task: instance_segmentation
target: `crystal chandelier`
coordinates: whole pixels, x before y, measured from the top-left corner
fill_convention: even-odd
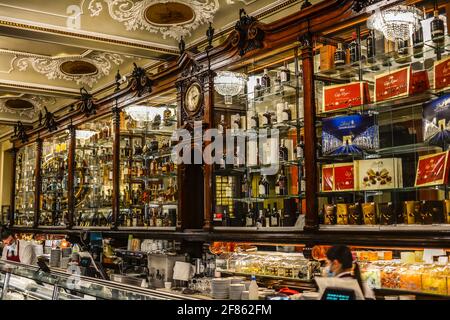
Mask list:
[[[243,91],[248,78],[245,74],[241,73],[237,73],[229,71],[218,71],[216,76],[214,79],[214,87],[217,92],[225,97],[225,104],[229,105],[232,104],[232,96],[237,95]]]
[[[95,136],[96,132],[91,130],[77,130],[75,131],[76,139],[85,140],[90,139],[94,134]]]
[[[132,105],[130,106],[129,106],[124,109],[125,111],[133,120],[138,121],[147,122],[151,121],[158,115],[162,118],[163,112],[162,108],[155,107],[143,105]]]
[[[383,33],[386,39],[392,41],[403,40],[405,41],[409,39],[417,26],[423,18],[422,12],[416,8],[411,6],[399,5],[382,11],[378,10],[369,18],[368,23],[370,27]]]

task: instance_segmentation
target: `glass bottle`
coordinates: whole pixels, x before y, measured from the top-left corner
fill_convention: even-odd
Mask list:
[[[302,137],[301,137],[298,144],[297,143],[296,152],[297,160],[302,160],[304,157],[304,143]]]
[[[350,44],[350,61],[351,63],[355,63],[359,61],[360,59],[360,47],[357,41],[357,37],[356,32],[353,32],[352,37],[352,41]]]
[[[256,80],[256,84],[254,88],[254,97],[255,101],[261,101],[263,100],[262,95],[262,87],[260,83],[260,79],[258,77]]]
[[[274,92],[278,95],[282,92],[281,77],[281,72],[279,71],[278,70],[277,75],[274,81]]]
[[[263,210],[261,209],[260,208],[258,216],[256,220],[256,227],[259,228],[263,227],[265,222]]]
[[[424,41],[424,37],[422,23],[419,21],[418,25],[416,27],[414,32],[412,36],[413,42],[413,49],[414,57],[417,58],[422,58],[423,56]]]
[[[372,30],[370,30],[367,39],[366,38],[367,54],[368,61],[369,63],[373,63],[375,62],[376,50],[376,45],[375,32]]]
[[[241,186],[242,186],[241,192],[244,197],[251,197],[251,193],[249,192],[250,188],[250,182],[248,181],[247,174],[244,174]]]
[[[264,226],[266,227],[270,227],[271,225],[270,226],[271,214],[271,206],[272,205],[268,204],[268,209],[264,209]]]
[[[250,127],[253,129],[259,128],[259,117],[257,113],[255,111],[252,116],[250,118]]]
[[[270,91],[271,83],[270,78],[268,74],[268,69],[264,69],[264,73],[261,79],[261,84],[264,89],[265,93],[270,93]]]
[[[288,122],[292,120],[292,113],[289,107],[288,102],[285,102],[284,105],[284,107],[282,111],[282,119],[280,119],[284,122]]]
[[[346,59],[346,53],[344,49],[343,50],[343,45],[342,43],[338,43],[336,52],[335,53],[334,57],[335,61],[335,65],[336,67],[340,66],[345,65]]]
[[[283,139],[281,139],[281,145],[279,149],[279,161],[282,162],[287,162],[289,157],[289,152],[286,146],[285,145],[285,140]]]
[[[245,226],[248,227],[253,227],[255,224],[253,209],[251,204],[249,204],[248,209],[246,216],[246,221]]]
[[[269,193],[269,183],[267,180],[266,175],[263,175],[260,180],[259,182],[258,189],[259,196],[264,197],[268,197]]]
[[[272,114],[269,110],[267,106],[263,114],[262,121],[261,126],[262,124],[262,127],[266,126],[270,126],[272,124],[271,117],[272,119]]]
[[[282,167],[276,181],[275,187],[275,191],[276,195],[286,195],[287,193],[287,178],[284,173],[284,167]]]
[[[139,156],[142,155],[143,150],[142,147],[136,139],[134,146],[134,154],[135,156]]]
[[[431,22],[431,37],[434,43],[441,45],[444,43],[444,35],[445,33],[444,22],[439,16],[439,10],[434,10],[434,18]]]
[[[130,156],[131,158],[132,150],[129,139],[126,139],[126,142],[124,150],[125,150],[125,157],[129,158]]]
[[[218,131],[219,134],[224,135],[225,133],[225,129],[226,127],[224,115],[221,115],[221,118],[219,123],[217,127]]]
[[[272,227],[276,227],[280,226],[280,218],[279,213],[277,209],[277,203],[275,202],[273,206],[273,211],[272,209],[270,224]]]
[[[153,152],[157,152],[158,150],[158,139],[157,141],[156,137],[153,137],[150,144],[150,150]]]
[[[290,71],[287,66],[287,62],[284,62],[284,63],[283,67],[280,72],[280,78],[282,84],[290,82]]]

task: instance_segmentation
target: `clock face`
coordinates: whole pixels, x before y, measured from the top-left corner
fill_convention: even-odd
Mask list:
[[[193,113],[197,111],[200,106],[201,100],[201,90],[199,85],[195,83],[194,82],[187,90],[185,96],[185,107],[188,112]]]

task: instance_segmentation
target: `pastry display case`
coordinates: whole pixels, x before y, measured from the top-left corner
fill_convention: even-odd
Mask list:
[[[302,134],[303,116],[302,69],[297,46],[281,47],[276,53],[253,58],[238,66],[230,66],[216,72],[214,100],[214,127],[222,137],[220,148],[223,152],[223,157],[219,157],[216,149],[214,171],[212,184],[214,189],[213,225],[217,228],[224,227],[244,227],[256,230],[273,230],[280,227],[294,227],[302,210],[302,202],[304,189],[303,150],[304,139]]]
[[[16,183],[15,190],[15,220],[14,224],[18,226],[33,226],[35,209],[34,205],[36,182],[35,176],[36,154],[36,144],[34,143],[22,147],[16,154],[16,175],[15,179]]]
[[[178,300],[182,299],[187,300],[198,300],[198,298],[174,293],[141,288],[115,282],[76,275],[72,275],[62,270],[53,270],[49,273],[45,273],[41,271],[37,267],[2,261],[0,264],[0,281],[2,285],[1,296],[1,300]]]
[[[433,31],[436,21],[446,21],[446,11],[435,9],[432,2],[423,1],[420,7],[411,7],[418,16],[413,33],[403,41],[392,41],[379,31],[369,28],[367,24],[357,24],[345,29],[324,34],[315,43],[317,50],[315,58],[315,90],[317,140],[318,204],[320,229],[325,230],[391,230],[408,229],[426,230],[427,225],[436,225],[446,229],[449,222],[448,162],[447,115],[450,104],[450,87],[441,85],[442,72],[438,68],[449,59],[450,38],[445,28],[439,36]]]
[[[90,121],[89,121],[77,127],[75,131],[76,140],[75,155],[74,196],[75,200],[74,207],[74,225],[80,227],[110,227],[112,223],[113,165],[112,147],[113,127],[111,115]]]
[[[68,157],[69,133],[64,131],[43,140],[42,144],[41,170],[41,190],[39,202],[39,226],[54,227],[64,227],[69,224],[68,217]]]
[[[175,228],[177,219],[178,193],[177,166],[173,160],[172,151],[172,134],[177,127],[176,116],[176,104],[174,91],[140,104],[128,106],[120,113],[120,212],[117,223],[120,228]]]

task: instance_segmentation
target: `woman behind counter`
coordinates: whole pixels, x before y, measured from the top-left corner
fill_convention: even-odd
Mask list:
[[[36,262],[35,255],[33,247],[29,242],[22,240],[17,239],[11,231],[7,229],[2,229],[1,234],[1,239],[3,243],[3,247],[1,259],[4,260],[22,263],[23,264],[35,264]]]

